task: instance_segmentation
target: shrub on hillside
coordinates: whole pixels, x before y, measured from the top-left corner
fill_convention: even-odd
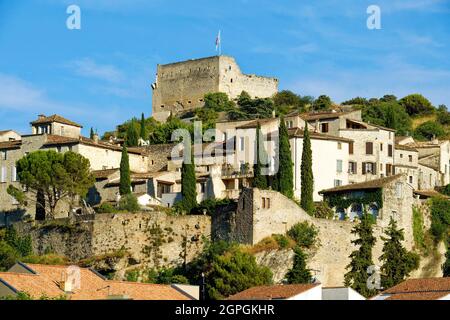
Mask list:
[[[423,123],[416,128],[414,132],[414,136],[416,139],[423,140],[431,140],[433,137],[438,138],[443,136],[446,134],[445,130],[442,126],[442,125],[436,122],[432,121],[428,121]]]
[[[131,212],[136,212],[140,210],[140,207],[137,200],[136,196],[132,194],[127,194],[129,195],[122,196],[119,202],[118,209],[122,211]]]
[[[312,247],[315,243],[317,238],[318,232],[315,226],[307,222],[302,222],[296,224],[289,230],[287,234],[296,242],[298,246],[308,248]]]
[[[412,116],[418,115],[429,114],[433,112],[435,110],[430,101],[423,96],[419,94],[413,94],[406,96],[399,101],[400,103],[405,109],[408,114]]]

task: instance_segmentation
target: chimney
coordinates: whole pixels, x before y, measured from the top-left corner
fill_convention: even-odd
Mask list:
[[[62,279],[59,284],[60,289],[64,291],[66,293],[72,293],[73,291],[73,285],[71,281],[68,281],[66,275],[64,271],[61,276]]]

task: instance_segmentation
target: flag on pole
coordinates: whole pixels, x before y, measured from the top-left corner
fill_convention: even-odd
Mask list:
[[[219,29],[218,36],[217,34],[215,45],[216,43],[216,51],[219,51],[219,55],[221,55],[221,32]]]

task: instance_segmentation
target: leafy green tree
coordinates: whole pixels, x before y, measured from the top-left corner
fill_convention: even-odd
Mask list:
[[[294,247],[294,263],[292,269],[289,270],[286,276],[286,279],[289,284],[304,284],[312,282],[312,277],[311,270],[307,266],[306,262],[307,256],[299,246]]]
[[[274,105],[276,110],[277,110],[277,114],[284,115],[288,113],[289,111],[294,110],[301,112],[306,111],[308,106],[312,104],[314,100],[311,96],[304,96],[302,97],[288,90],[284,90],[277,93],[273,98]]]
[[[181,172],[181,189],[182,199],[180,204],[182,209],[189,214],[197,205],[197,201],[196,180],[195,169],[194,158],[192,154],[190,161],[186,161],[186,157],[183,161]]]
[[[381,103],[382,102],[395,102],[397,101],[397,97],[395,95],[389,94],[384,95],[382,98],[380,98]]]
[[[312,168],[312,155],[311,142],[307,126],[305,126],[303,140],[302,158],[301,167],[301,206],[304,210],[310,214],[312,214],[314,210],[313,191],[314,193],[314,180]]]
[[[329,96],[324,95],[320,95],[314,102],[312,106],[312,109],[316,111],[325,111],[330,110],[332,106],[332,102]]]
[[[363,106],[368,104],[368,100],[366,98],[360,97],[356,97],[349,100],[347,100],[341,103],[343,105],[358,105]]]
[[[230,100],[227,94],[222,92],[219,92],[215,93],[211,93],[205,94],[204,98],[204,102],[205,102],[204,108],[212,110],[217,112],[228,111],[234,108],[235,106],[234,102]]]
[[[382,278],[382,286],[386,289],[390,288],[402,282],[405,278],[409,276],[410,272],[418,268],[419,264],[419,257],[415,254],[406,250],[402,244],[404,237],[403,229],[398,229],[396,221],[391,217],[389,225],[385,232],[387,237],[381,237],[384,243],[380,260],[384,262],[381,268]]]
[[[6,271],[15,264],[18,259],[20,256],[18,252],[11,246],[6,242],[4,241],[0,241],[0,272],[2,272]]]
[[[14,227],[10,227],[6,228],[5,233],[4,241],[9,245],[16,250],[19,255],[24,257],[25,256],[31,255],[33,253],[31,236],[29,235],[23,236],[19,236],[16,231]]]
[[[52,151],[44,151],[40,150],[28,154],[17,162],[17,174],[19,182],[28,188],[27,193],[11,185],[8,188],[8,193],[15,198],[22,204],[28,201],[34,201],[38,203],[37,198],[38,192],[45,199],[40,199],[40,203],[46,203],[47,207],[43,208],[50,217],[54,217],[56,207],[61,199],[68,198],[72,205],[76,197],[84,198],[90,187],[92,187],[95,181],[90,171],[90,161],[79,154],[71,152],[59,153]]]
[[[119,191],[120,195],[127,195],[131,193],[131,179],[130,172],[129,157],[127,149],[127,144],[125,143],[122,149],[122,152],[120,166],[120,180]]]
[[[309,223],[306,221],[304,222],[298,223],[291,227],[291,229],[287,232],[288,236],[294,240],[298,246],[305,248],[310,248],[316,243],[318,234],[318,230],[314,225]]]
[[[258,266],[254,257],[248,253],[243,252],[236,246],[232,246],[229,250],[222,255],[217,255],[213,257],[209,270],[206,274],[206,288],[209,299],[222,299],[247,289],[251,287],[270,284],[272,281],[272,274],[269,268]]]
[[[437,118],[438,122],[442,125],[450,125],[450,113],[445,105],[439,105],[437,113]]]
[[[138,125],[134,119],[128,127],[126,135],[126,142],[129,147],[134,147],[138,146],[139,142],[139,134]]]
[[[442,197],[433,197],[431,200],[431,231],[436,240],[440,241],[445,239],[445,235],[449,232],[450,224],[450,200]]]
[[[118,209],[119,210],[129,212],[136,212],[140,210],[140,207],[138,203],[137,199],[135,195],[131,193],[122,196],[119,202]]]
[[[261,156],[265,154],[263,145],[261,145],[262,140],[261,127],[259,123],[258,124],[256,130],[256,162],[254,165],[254,170],[253,187],[263,189],[267,189],[268,185],[267,176],[262,174],[263,165],[261,161]]]
[[[279,191],[284,195],[289,198],[293,198],[293,165],[291,152],[288,131],[285,122],[283,118],[280,119],[279,134],[279,160],[278,177]]]
[[[185,129],[189,131],[192,137],[193,131],[193,127],[192,125],[182,121],[181,119],[174,117],[169,117],[166,122],[166,123],[158,125],[154,129],[150,134],[150,144],[167,144],[172,142],[172,133],[177,129]]]
[[[390,101],[384,102],[382,100],[370,103],[363,107],[362,112],[362,116],[364,121],[373,124],[388,127],[396,130],[397,134],[404,135],[412,131],[412,121],[410,117],[405,110],[399,103],[394,101]]]
[[[434,107],[432,105],[430,101],[423,96],[419,94],[411,94],[399,100],[400,103],[405,109],[408,114],[412,116],[418,115],[429,114],[433,112],[434,111]]]
[[[94,139],[95,132],[94,131],[92,127],[90,129],[90,138],[91,140]]]
[[[144,113],[143,112],[141,116],[140,127],[140,138],[141,138],[145,141],[147,140],[148,136],[146,128],[146,123],[144,115]]]
[[[351,261],[347,268],[349,270],[344,276],[344,283],[346,287],[350,287],[366,297],[370,297],[376,293],[376,290],[369,288],[368,283],[369,274],[368,273],[368,268],[373,265],[372,254],[372,250],[377,239],[373,235],[373,221],[371,216],[365,211],[362,215],[359,223],[352,229],[351,233],[357,235],[357,239],[351,241],[351,243],[360,247],[351,253],[350,257]]]
[[[435,137],[437,138],[445,136],[446,132],[442,125],[436,122],[432,121],[428,121],[423,123],[416,128],[414,132],[414,137],[419,140],[429,140]]]
[[[252,99],[247,92],[243,91],[239,96],[237,100],[238,108],[233,108],[228,111],[228,118],[231,120],[241,120],[261,118],[267,118],[271,117],[274,110],[274,104],[272,99],[268,98],[260,98]]]

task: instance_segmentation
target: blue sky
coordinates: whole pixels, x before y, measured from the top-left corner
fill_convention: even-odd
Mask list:
[[[25,134],[30,132],[29,123],[41,113],[48,114],[57,113],[84,125],[84,135],[94,126],[101,133],[134,116],[151,113],[151,84],[154,80],[156,65],[187,59],[215,55],[215,36],[221,29],[223,54],[234,56],[244,72],[278,77],[280,81],[280,89],[290,89],[302,95],[328,94],[336,103],[355,96],[376,97],[391,93],[401,97],[410,93],[422,93],[436,105],[443,104],[450,105],[450,0],[327,0],[323,1],[301,0],[231,0],[227,1],[205,0],[180,1],[176,0],[18,0],[12,1],[0,0],[0,129],[15,129]],[[381,8],[381,30],[370,30],[366,27],[367,7],[373,3]],[[66,29],[67,8],[71,3],[81,7],[81,30]]]

